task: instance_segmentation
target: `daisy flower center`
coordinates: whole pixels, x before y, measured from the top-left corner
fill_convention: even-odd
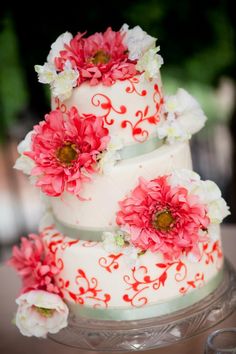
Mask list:
[[[69,143],[65,143],[62,147],[58,149],[57,153],[57,157],[62,164],[70,165],[72,162],[73,161],[77,158],[78,154],[75,144]]]
[[[42,316],[48,318],[52,317],[53,313],[54,315],[55,309],[44,308],[42,307],[34,306],[35,310]]]
[[[106,64],[108,63],[110,59],[110,55],[104,51],[102,50],[98,50],[91,59],[91,62],[96,65],[99,64]]]
[[[171,228],[174,221],[174,219],[170,211],[168,210],[163,210],[154,214],[153,223],[153,227],[158,230],[165,231],[169,231]]]

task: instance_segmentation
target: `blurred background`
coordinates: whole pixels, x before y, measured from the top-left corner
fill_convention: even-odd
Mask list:
[[[231,215],[225,222],[236,222],[236,107],[235,24],[234,0],[199,0],[195,2],[187,0],[176,1],[172,0],[99,1],[91,1],[82,3],[71,1],[63,5],[40,2],[27,4],[27,12],[22,2],[17,6],[1,4],[0,17],[0,260],[6,259],[12,245],[23,235],[37,230],[42,208],[38,193],[23,174],[12,169],[17,155],[17,145],[39,120],[50,110],[49,93],[44,85],[38,83],[34,68],[35,64],[43,65],[49,52],[50,46],[61,33],[68,31],[74,35],[79,31],[91,34],[97,31],[104,31],[109,25],[115,30],[119,30],[123,23],[128,23],[131,27],[139,25],[152,36],[157,37],[165,63],[161,70],[165,94],[173,94],[178,87],[183,87],[198,99],[208,118],[207,126],[191,139],[191,143],[194,168],[205,179],[212,179],[218,184],[231,209]]]

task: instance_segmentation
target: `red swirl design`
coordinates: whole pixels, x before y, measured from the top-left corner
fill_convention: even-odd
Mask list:
[[[82,243],[81,241],[81,246],[87,248],[95,247],[98,243],[97,241],[83,241]]]
[[[135,115],[138,119],[135,124],[129,120],[124,120],[120,123],[122,128],[127,128],[127,126],[130,126],[134,140],[141,143],[147,140],[149,136],[149,134],[148,130],[142,128],[141,125],[145,122],[156,125],[159,122],[160,118],[161,109],[164,102],[164,100],[157,84],[154,85],[153,101],[155,105],[156,110],[154,114],[149,115],[149,106],[147,105],[144,110],[145,111],[139,110],[136,111]]]
[[[206,265],[213,264],[217,259],[221,260],[223,258],[223,254],[220,241],[218,240],[217,240],[210,247],[210,243],[204,243],[203,246],[203,252],[201,258],[202,260],[202,257],[205,257],[205,263]],[[215,258],[216,256],[216,260]]]
[[[92,302],[94,308],[103,307],[107,308],[109,302],[111,298],[111,295],[107,293],[101,294],[102,290],[98,288],[98,280],[94,277],[88,278],[84,270],[78,268],[77,273],[78,273],[75,278],[75,283],[78,287],[77,292],[74,292],[69,289],[70,282],[61,278],[58,280],[60,285],[64,292],[68,294],[71,299],[76,303],[83,305],[89,301],[90,304]]]
[[[63,240],[63,243],[61,245],[61,250],[64,250],[71,247],[72,246],[79,243],[81,241],[79,240]]]
[[[179,290],[180,293],[184,295],[185,294],[191,289],[194,289],[202,287],[204,284],[204,277],[205,279],[204,273],[196,273],[194,279],[192,280],[188,280],[186,283],[188,284],[184,287],[181,287]]]
[[[168,270],[175,266],[176,273],[175,276],[175,280],[178,282],[182,281],[186,278],[187,274],[187,267],[184,262],[180,261],[176,261],[168,263],[160,263],[156,264],[156,268],[164,269],[159,276],[152,279],[148,273],[148,270],[146,266],[141,266],[137,268],[133,268],[131,276],[126,274],[123,278],[124,282],[130,286],[126,290],[131,291],[131,295],[127,294],[123,295],[123,300],[130,303],[134,307],[141,307],[148,303],[148,299],[145,295],[145,290],[151,288],[156,291],[162,286],[164,286],[166,281],[168,277]]]
[[[67,111],[67,107],[64,103],[60,102],[59,98],[57,96],[55,99],[54,97],[54,101],[55,103],[56,109],[59,109],[62,113],[66,113]]]
[[[99,258],[98,262],[100,266],[110,273],[112,273],[112,271],[117,270],[119,267],[119,263],[117,261],[122,255],[122,253],[121,253],[114,255],[115,254],[111,254],[107,257],[103,257]]]
[[[123,105],[120,106],[119,109],[114,108],[114,107],[110,98],[104,94],[100,93],[96,94],[92,97],[91,102],[95,107],[100,107],[105,111],[103,115],[105,123],[108,125],[113,125],[114,123],[114,119],[109,117],[109,120],[108,117],[112,111],[118,114],[125,114],[127,110],[127,108]]]
[[[137,84],[141,81],[136,77],[134,77],[127,80],[128,82],[129,80],[130,86],[127,86],[125,90],[128,93],[134,93],[134,91],[137,95],[142,96],[142,97],[147,95],[147,91],[146,90],[142,90],[141,92],[138,91],[135,85],[136,84]]]

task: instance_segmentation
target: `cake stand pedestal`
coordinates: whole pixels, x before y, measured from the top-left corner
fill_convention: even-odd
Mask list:
[[[110,352],[135,351],[139,351],[162,347],[170,345],[186,339],[198,334],[214,326],[230,315],[236,308],[236,273],[233,267],[226,261],[224,267],[224,277],[219,287],[212,293],[199,303],[169,315],[142,320],[130,321],[112,321],[96,320],[81,318],[70,318],[68,327],[61,331],[55,335],[50,335],[49,338],[59,343],[69,346],[92,351]]]

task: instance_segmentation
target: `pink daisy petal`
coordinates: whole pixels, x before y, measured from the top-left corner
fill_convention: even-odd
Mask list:
[[[41,235],[29,234],[28,238],[22,237],[20,246],[13,246],[12,256],[8,262],[9,265],[16,269],[19,274],[22,278],[23,286],[22,292],[26,292],[33,289],[47,290],[49,287],[51,290],[50,292],[58,293],[60,292],[55,283],[54,277],[58,274],[60,270],[55,266],[55,262],[54,255],[50,253],[46,254],[46,252]]]
[[[140,178],[139,184],[130,194],[127,198],[119,202],[120,208],[117,214],[117,223],[125,231],[131,235],[131,242],[136,246],[144,250],[150,249],[153,252],[161,252],[166,259],[174,259],[189,252],[193,252],[196,256],[199,252],[198,247],[199,242],[204,242],[200,232],[208,227],[210,221],[207,215],[206,205],[201,204],[197,195],[190,195],[187,189],[182,187],[173,187],[167,183],[168,176],[162,176],[151,181],[146,181],[142,178]]]
[[[116,80],[122,80],[130,78],[137,74],[136,65],[137,61],[132,61],[128,59],[128,52],[127,48],[123,43],[123,37],[124,35],[119,32],[112,31],[112,29],[108,28],[105,33],[96,33],[86,38],[85,39],[84,34],[78,33],[70,42],[64,46],[64,50],[60,51],[59,57],[55,58],[55,65],[58,71],[62,71],[64,69],[65,63],[69,60],[73,68],[78,70],[80,74],[78,81],[78,85],[85,81],[89,81],[91,86],[97,85],[101,82],[107,86],[114,84]]]
[[[45,120],[34,127],[34,133],[32,136],[31,151],[24,153],[35,161],[35,166],[32,171],[32,175],[37,177],[36,182],[36,186],[40,187],[43,192],[51,196],[59,196],[66,190],[71,193],[79,195],[83,183],[91,180],[83,176],[82,170],[85,168],[88,174],[92,174],[96,172],[96,167],[97,155],[106,149],[109,141],[108,130],[104,127],[104,123],[102,117],[96,117],[92,115],[80,116],[76,108],[72,107],[65,115],[59,110],[55,110],[46,115]],[[77,183],[70,183],[76,179]]]

